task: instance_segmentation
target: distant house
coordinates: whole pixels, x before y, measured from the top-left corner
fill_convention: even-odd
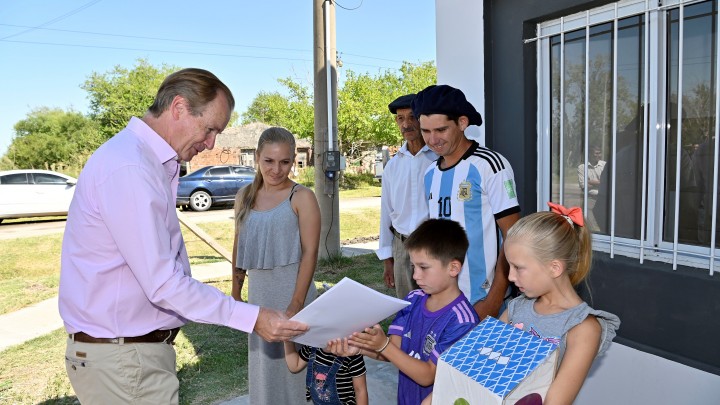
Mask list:
[[[217,136],[214,148],[200,153],[189,162],[187,169],[188,173],[202,167],[212,165],[237,164],[255,167],[255,152],[259,138],[262,132],[271,126],[261,123],[252,123],[243,126],[227,128]],[[300,139],[296,137],[296,150],[295,169],[300,169],[313,164],[312,155],[312,143],[304,139]]]

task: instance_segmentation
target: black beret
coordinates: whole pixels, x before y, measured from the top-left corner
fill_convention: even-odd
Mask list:
[[[414,93],[401,96],[396,99],[387,106],[392,114],[396,114],[398,109],[411,108],[411,104],[416,95]]]
[[[412,106],[413,114],[419,119],[420,115],[442,114],[454,117],[467,116],[469,119],[469,124],[478,126],[482,124],[482,117],[472,104],[468,102],[464,94],[461,90],[455,88],[447,85],[431,85],[418,93],[412,101]]]

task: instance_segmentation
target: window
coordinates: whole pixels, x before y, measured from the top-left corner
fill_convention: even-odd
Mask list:
[[[235,174],[240,175],[253,175],[255,171],[253,168],[244,166],[233,166],[232,169]]]
[[[16,174],[11,174],[0,176],[0,184],[28,184],[28,179],[27,174],[23,173],[14,173]]]
[[[538,119],[539,141],[542,153],[538,161],[541,175],[538,205],[541,210],[546,200],[584,208],[596,249],[637,257],[707,268],[713,272],[719,244],[717,206],[717,117],[718,58],[717,1],[662,1],[626,0],[538,25],[539,100]]]
[[[44,173],[34,173],[32,174],[35,184],[52,184],[67,185],[67,179],[56,175]]]
[[[209,169],[206,173],[206,177],[218,177],[229,176],[230,174],[230,168],[228,167],[217,167],[215,168]]]

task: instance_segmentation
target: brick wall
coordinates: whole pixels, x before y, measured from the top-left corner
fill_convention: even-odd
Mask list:
[[[194,157],[190,162],[190,172],[203,167],[211,165],[234,164],[238,164],[240,161],[240,148],[232,148],[226,147],[224,148],[215,148],[211,150],[205,150]]]

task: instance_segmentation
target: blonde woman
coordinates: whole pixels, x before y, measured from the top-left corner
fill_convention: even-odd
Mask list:
[[[290,318],[316,297],[313,275],[316,267],[320,234],[320,211],[315,195],[311,190],[294,182],[288,177],[295,160],[295,140],[292,134],[283,128],[270,127],[261,134],[256,151],[258,170],[253,183],[238,192],[235,202],[235,243],[233,251],[233,275],[232,296],[237,300],[241,300],[241,292],[246,272],[249,278],[248,293],[248,302],[271,308],[284,310]],[[249,335],[248,373],[250,404],[286,404],[305,403],[305,379],[303,375],[290,373],[285,362],[283,343],[267,343],[255,335]]]

